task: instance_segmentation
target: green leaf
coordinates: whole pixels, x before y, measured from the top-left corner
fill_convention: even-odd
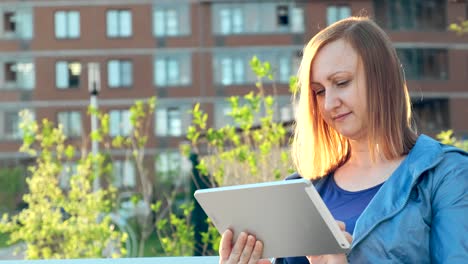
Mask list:
[[[299,90],[298,81],[298,77],[296,76],[291,76],[289,82],[289,90],[292,94],[296,94]]]
[[[66,157],[70,160],[74,157],[75,153],[75,148],[73,146],[69,145],[68,145],[65,151],[65,153]]]

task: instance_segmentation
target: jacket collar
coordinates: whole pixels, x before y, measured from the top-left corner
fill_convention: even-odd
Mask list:
[[[356,225],[353,236],[353,248],[359,244],[378,224],[396,214],[407,204],[412,188],[417,182],[420,176],[426,171],[436,166],[442,159],[442,154],[448,151],[459,150],[453,147],[448,147],[425,135],[420,135],[417,140],[414,146],[408,154],[406,158],[388,179],[374,197],[358,219]]]

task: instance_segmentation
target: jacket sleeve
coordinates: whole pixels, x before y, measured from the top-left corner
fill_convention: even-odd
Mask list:
[[[434,191],[432,199],[432,224],[430,238],[431,263],[466,263],[468,256],[468,157],[457,155],[447,155],[454,159],[447,159],[439,165],[439,169],[443,175],[438,182],[434,182]]]

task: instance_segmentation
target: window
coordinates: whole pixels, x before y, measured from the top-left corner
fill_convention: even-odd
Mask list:
[[[394,30],[430,30],[445,31],[447,27],[447,0],[427,0],[423,1],[411,0],[374,0],[374,7],[376,19],[384,28]]]
[[[175,150],[161,151],[156,157],[155,163],[155,167],[156,177],[161,180],[166,181],[170,181],[177,184],[177,181],[183,180],[190,177],[191,166],[192,166],[189,160],[181,155],[179,151]]]
[[[17,7],[13,9],[6,9],[0,10],[0,38],[13,39],[31,39],[33,34],[32,10],[31,8]]]
[[[108,63],[108,84],[110,88],[117,87],[126,87],[131,86],[133,82],[132,77],[133,73],[133,69],[132,62],[128,60],[110,60]]]
[[[124,161],[118,160],[113,162],[113,185],[118,188],[132,188],[136,186],[136,171],[133,162],[126,160]]]
[[[80,79],[82,70],[82,66],[80,62],[74,61],[58,61],[55,68],[56,70],[56,87],[60,89],[64,89],[73,88],[79,87],[80,83]]]
[[[289,83],[289,80],[291,76],[291,72],[292,68],[291,59],[290,57],[285,56],[279,58],[279,64],[278,75],[277,73],[278,78],[281,83]]]
[[[77,174],[77,163],[75,162],[63,162],[62,171],[60,175],[59,176],[59,185],[61,189],[65,190],[69,190],[70,188],[70,181],[72,176]]]
[[[6,82],[16,82],[17,78],[17,72],[16,63],[11,62],[7,62],[5,65],[5,78]]]
[[[5,89],[22,89],[29,90],[34,88],[35,82],[35,75],[34,64],[31,62],[7,62],[3,65],[4,71]]]
[[[109,127],[110,131],[109,132],[110,136],[129,136],[132,128],[130,121],[130,114],[129,110],[111,110],[109,113]]]
[[[156,86],[167,86],[186,85],[190,84],[191,80],[191,60],[190,56],[179,57],[170,56],[166,57],[157,57],[154,62],[154,82]]]
[[[234,33],[234,34],[243,32],[244,21],[242,9],[238,8],[231,8],[227,7],[229,8],[224,8],[219,11],[219,20],[221,23],[221,33],[224,34],[230,34]]]
[[[234,119],[233,118],[231,114],[232,113],[232,109],[231,105],[227,102],[221,100],[215,104],[215,110],[216,108],[215,115],[215,125],[216,129],[222,128],[223,127],[227,125],[235,125]]]
[[[107,36],[113,38],[121,38],[130,37],[132,34],[132,15],[131,11],[127,10],[108,10],[107,13]]]
[[[58,123],[62,125],[64,134],[69,137],[77,137],[81,136],[82,130],[81,131],[82,126],[81,113],[77,111],[71,111],[69,112],[59,112],[57,118],[58,116]]]
[[[448,80],[448,54],[447,50],[443,49],[413,49],[399,48],[397,52],[404,69],[406,79],[411,80],[429,79],[432,80]]]
[[[439,132],[447,129],[450,127],[449,120],[449,104],[448,99],[438,98],[426,98],[422,99],[413,100],[412,105],[414,116],[418,129],[423,133],[430,133]]]
[[[215,83],[225,86],[236,85],[243,85],[257,82],[257,78],[250,67],[250,61],[254,54],[262,61],[268,61],[272,67],[274,74],[275,81],[282,83],[289,83],[290,76],[298,70],[300,60],[297,57],[295,51],[273,50],[264,51],[260,50],[250,51],[225,51],[215,55],[213,61],[213,67],[215,76]],[[265,83],[271,83],[273,81],[266,78],[262,81]]]
[[[157,5],[153,10],[153,33],[155,37],[177,36],[186,35],[190,33],[190,14],[188,5],[166,6]]]
[[[4,112],[4,137],[8,139],[20,139],[22,135],[20,131],[19,124],[20,120],[19,113],[17,112]]]
[[[294,119],[292,109],[290,105],[285,105],[280,108],[280,121],[283,122],[293,121]]]
[[[289,24],[289,15],[288,6],[286,5],[280,5],[278,6],[277,7],[277,24],[280,26],[288,26]]]
[[[165,179],[165,180],[179,176],[178,174],[180,174],[181,170],[181,163],[182,157],[179,152],[175,151],[171,151],[169,152],[162,152],[158,155],[157,156],[155,169],[157,177],[161,179]]]
[[[222,85],[245,84],[246,82],[245,70],[246,64],[245,66],[246,59],[241,57],[232,56],[228,57],[223,57],[219,59],[219,63],[220,69],[221,73],[220,78],[220,82]]]
[[[333,5],[327,7],[327,25],[330,25],[340,20],[351,16],[351,10],[349,6],[343,5]]]
[[[274,109],[274,115],[275,119],[279,122],[289,122],[294,120],[294,112],[293,105],[290,98],[287,96],[278,96],[275,102]]]
[[[20,113],[21,110],[10,110],[6,111],[0,111],[0,140],[18,140],[22,138],[23,133],[19,126],[21,120]],[[33,120],[35,119],[35,115],[33,111],[29,109],[26,109],[30,114],[29,118]]]
[[[247,1],[241,3],[214,3],[212,10],[213,23],[212,28],[214,33],[222,35],[241,34],[268,33],[300,33],[304,32],[304,13],[302,8],[298,7],[293,3],[279,3],[259,1],[251,3]]]
[[[160,108],[156,110],[155,117],[155,126],[156,124],[155,130],[157,136],[182,136],[182,121],[181,110],[177,107],[170,107],[168,108]]]
[[[80,13],[77,11],[59,11],[55,13],[55,34],[56,38],[61,39],[72,39],[80,37]]]
[[[5,12],[3,21],[4,27],[4,32],[15,32],[16,30],[16,22],[15,13],[13,12]]]

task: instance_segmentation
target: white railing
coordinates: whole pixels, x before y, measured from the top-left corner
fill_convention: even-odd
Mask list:
[[[108,259],[80,259],[58,260],[10,260],[0,261],[0,264],[215,264],[219,262],[219,257],[152,257],[150,258],[130,258]]]

